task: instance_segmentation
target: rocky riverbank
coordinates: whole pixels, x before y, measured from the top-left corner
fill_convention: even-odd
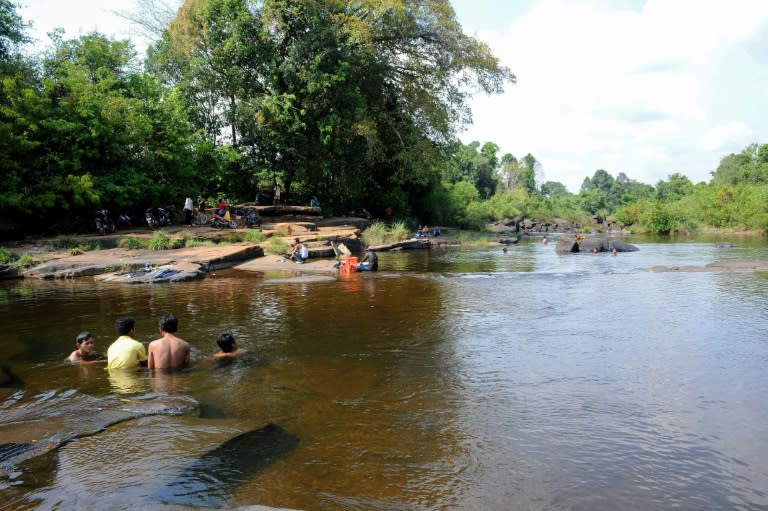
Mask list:
[[[334,273],[335,253],[331,243],[342,243],[354,252],[361,250],[360,233],[369,225],[366,219],[354,217],[344,217],[306,222],[277,217],[274,222],[262,225],[261,231],[265,238],[265,242],[232,241],[244,238],[247,229],[215,229],[208,227],[168,226],[161,230],[172,239],[193,238],[197,240],[210,241],[218,245],[162,250],[119,248],[120,239],[129,236],[145,243],[158,232],[147,228],[136,228],[102,236],[93,234],[79,235],[63,235],[54,237],[30,239],[6,245],[6,249],[31,257],[36,263],[19,274],[14,271],[5,273],[6,278],[62,279],[67,278],[90,277],[105,281],[127,283],[176,282],[203,278],[212,271],[237,266],[244,271],[261,271],[291,268],[282,256],[265,254],[263,246],[273,237],[278,236],[288,245],[297,238],[308,247],[310,259],[307,263],[299,266],[304,273]],[[97,250],[72,250],[73,246],[91,246],[96,244],[101,248]]]

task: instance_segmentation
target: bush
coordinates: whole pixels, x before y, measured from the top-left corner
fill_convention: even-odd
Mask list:
[[[19,255],[13,252],[9,251],[3,247],[0,247],[0,264],[6,265],[14,262],[19,259]]]
[[[280,238],[273,236],[269,240],[264,249],[266,253],[277,255],[282,254],[287,254],[290,249],[290,245],[284,241]]]
[[[393,243],[407,239],[411,237],[411,231],[403,221],[394,222],[391,226],[387,226],[384,222],[378,221],[374,221],[371,226],[364,231],[361,236],[363,244],[369,246]]]
[[[147,245],[149,249],[158,251],[159,250],[167,250],[173,248],[174,244],[173,240],[163,231],[157,231],[153,237],[149,240]]]
[[[124,249],[142,249],[147,248],[146,244],[137,238],[133,236],[126,236],[118,239],[117,246]]]
[[[254,230],[246,230],[244,237],[244,241],[247,241],[251,243],[258,244],[263,242],[266,238],[262,231]]]
[[[20,272],[27,268],[35,265],[36,263],[34,259],[28,254],[24,254],[17,259],[12,265],[18,272]]]
[[[70,251],[71,255],[79,255],[89,251],[97,250],[101,250],[103,248],[99,242],[92,241],[85,244],[81,244],[77,246],[71,248]]]

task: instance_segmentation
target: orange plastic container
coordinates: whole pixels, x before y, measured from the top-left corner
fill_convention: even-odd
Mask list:
[[[347,267],[347,271],[352,272],[353,272],[357,271],[358,261],[358,257],[350,256],[346,258],[345,266]]]

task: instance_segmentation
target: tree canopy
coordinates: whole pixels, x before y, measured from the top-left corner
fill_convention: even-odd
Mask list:
[[[471,120],[469,100],[474,93],[495,94],[516,80],[481,41],[464,34],[448,0],[186,0],[176,12],[158,6],[159,0],[141,0],[151,13],[141,26],[157,37],[141,66],[131,42],[91,33],[66,41],[60,31],[53,34],[50,46],[41,56],[27,57],[21,51],[28,40],[25,23],[9,0],[0,0],[0,169],[0,220],[11,218],[29,231],[92,229],[92,214],[99,208],[136,213],[149,206],[181,204],[185,196],[223,197],[231,201],[250,200],[258,190],[280,183],[289,201],[300,202],[319,196],[326,215],[364,209],[381,218],[389,207],[407,222],[447,223],[479,228],[499,218],[566,218],[579,225],[594,216],[611,219],[628,228],[668,234],[702,225],[768,230],[768,145],[755,143],[722,158],[709,183],[694,183],[676,171],[652,186],[600,168],[584,180],[579,194],[570,194],[561,182],[543,181],[544,165],[531,152],[519,159],[492,141],[461,143],[457,137]]]

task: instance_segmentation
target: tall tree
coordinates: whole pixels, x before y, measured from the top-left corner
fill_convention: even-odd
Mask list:
[[[467,100],[472,91],[499,92],[504,82],[515,78],[490,52],[487,46],[463,34],[448,0],[369,0],[353,3],[343,0],[305,1],[187,0],[162,41],[153,51],[157,70],[172,69],[164,74],[205,92],[219,123],[210,133],[218,133],[220,126],[233,125],[239,137],[221,142],[233,144],[245,157],[252,172],[273,171],[289,189],[294,185],[327,193],[326,204],[346,206],[358,201],[370,206],[378,197],[398,195],[397,189],[415,197],[438,182],[438,169],[457,130],[470,119]]]

